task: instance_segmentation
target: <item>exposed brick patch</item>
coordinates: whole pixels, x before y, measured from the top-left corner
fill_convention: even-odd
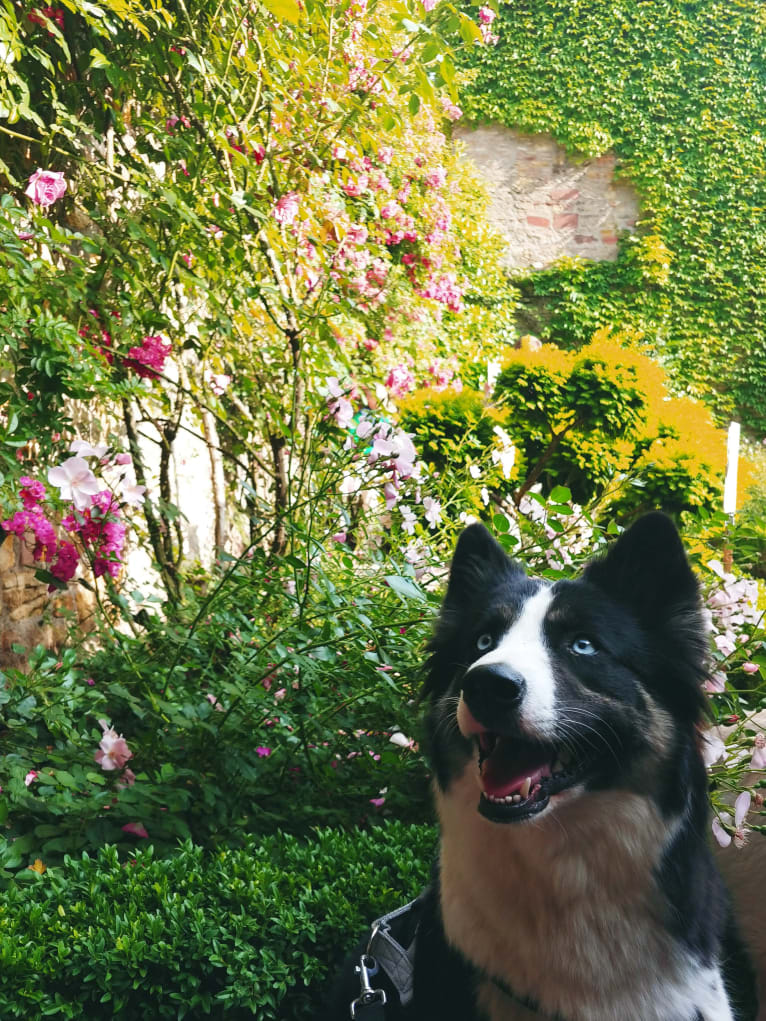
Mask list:
[[[565,203],[573,201],[579,197],[580,193],[578,189],[572,188],[556,188],[551,193],[551,198],[554,202]]]
[[[574,213],[563,213],[554,215],[553,222],[554,229],[559,230],[576,228],[579,220],[578,214]]]
[[[550,265],[563,256],[613,260],[617,257],[619,233],[632,228],[641,215],[638,196],[627,180],[614,181],[615,156],[608,153],[597,159],[573,159],[548,135],[529,136],[498,125],[485,125],[474,128],[456,128],[456,135],[465,143],[467,153],[485,178],[490,194],[490,218],[506,238],[507,246],[503,261],[506,267],[538,269]]]

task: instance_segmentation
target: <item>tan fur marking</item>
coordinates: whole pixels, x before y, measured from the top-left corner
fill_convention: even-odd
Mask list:
[[[562,793],[538,821],[507,825],[492,823],[478,813],[478,769],[475,760],[445,792],[434,792],[442,829],[441,860],[442,910],[447,937],[471,962],[509,985],[517,994],[534,998],[547,1013],[559,1013],[571,1021],[672,1021],[695,1017],[690,994],[694,984],[688,958],[678,952],[662,924],[660,900],[651,877],[669,830],[649,801],[636,794],[605,790],[580,797],[576,788]],[[519,1007],[489,987],[480,994],[491,1021],[517,1021]],[[710,1021],[729,1021],[728,1008],[710,1015]]]

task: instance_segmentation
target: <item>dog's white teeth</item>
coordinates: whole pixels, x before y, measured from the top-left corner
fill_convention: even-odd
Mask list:
[[[512,796],[512,802],[515,803],[519,803],[523,800],[522,796],[516,794]]]
[[[531,785],[531,778],[527,777],[522,785],[519,790],[520,800],[528,797]]]

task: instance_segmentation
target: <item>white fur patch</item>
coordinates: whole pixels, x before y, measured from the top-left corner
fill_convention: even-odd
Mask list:
[[[549,651],[545,641],[543,622],[553,596],[551,588],[543,587],[527,600],[519,616],[493,649],[473,663],[468,672],[478,667],[502,663],[523,677],[526,683],[526,690],[520,710],[521,727],[531,736],[551,739],[555,734],[555,679]]]

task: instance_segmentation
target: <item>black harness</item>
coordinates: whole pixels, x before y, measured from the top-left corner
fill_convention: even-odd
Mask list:
[[[418,898],[373,922],[365,951],[361,956],[354,970],[360,981],[360,995],[350,1003],[350,1017],[356,1021],[386,1021],[387,994],[383,988],[373,988],[371,981],[382,970],[394,986],[403,1007],[409,1006],[414,994],[414,964],[417,935],[424,899],[422,893]],[[492,976],[483,974],[484,978],[494,984],[505,996],[548,1021],[566,1021],[560,1014],[546,1014],[537,1002],[531,998],[518,995],[507,984]],[[404,947],[396,937],[406,930],[412,933],[408,946]]]

